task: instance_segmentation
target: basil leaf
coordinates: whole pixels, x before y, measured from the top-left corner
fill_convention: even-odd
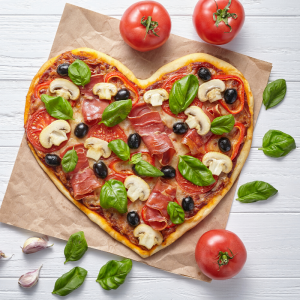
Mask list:
[[[169,97],[169,105],[171,110],[173,114],[178,114],[186,109],[192,102],[196,96],[198,91],[199,85],[199,84],[198,80],[196,76],[192,74],[190,74],[175,82],[172,87]]]
[[[69,261],[78,261],[85,253],[88,249],[88,246],[83,231],[79,231],[79,232],[72,234],[69,239],[66,245],[64,250],[64,254],[66,259],[65,264]]]
[[[67,151],[65,155],[63,157],[61,164],[64,172],[66,173],[70,172],[74,170],[76,166],[78,161],[78,157],[77,153],[74,149]]]
[[[135,169],[137,173],[141,176],[157,177],[164,176],[164,173],[149,163],[143,160],[139,160],[135,165]]]
[[[52,294],[56,294],[61,296],[65,296],[69,294],[73,291],[81,286],[84,281],[86,277],[88,272],[84,269],[80,267],[75,267],[66,273],[56,280],[54,289],[52,293]]]
[[[109,180],[102,186],[100,194],[100,205],[105,209],[111,208],[115,208],[119,213],[126,213],[127,211],[127,204],[128,202],[127,197],[127,193],[125,187],[123,183],[117,180],[113,179],[112,179],[110,180]]]
[[[130,99],[126,100],[115,101],[108,106],[105,109],[102,115],[102,121],[98,124],[104,123],[107,127],[112,127],[118,124],[124,120],[125,120],[128,115],[130,112],[132,107],[132,103]]]
[[[214,119],[211,124],[211,132],[217,135],[222,135],[222,134],[230,132],[233,128],[235,123],[235,120],[232,114],[228,114],[230,115],[221,116]]]
[[[168,213],[173,224],[181,224],[183,223],[185,218],[185,214],[183,209],[180,205],[175,202],[169,202],[167,208],[167,213]]]
[[[241,202],[244,203],[250,203],[268,199],[269,198],[275,195],[278,191],[277,189],[276,189],[271,185],[265,182],[261,181],[252,181],[254,182],[249,182],[241,186],[240,187],[238,191],[238,197],[236,200]]]
[[[291,151],[296,148],[295,139],[291,136],[278,130],[270,130],[264,135],[263,140],[263,144],[261,148],[259,148],[259,150],[263,150],[264,154],[271,157],[276,157],[276,158],[285,156],[286,155]]]
[[[67,120],[71,119],[74,120],[73,117],[73,110],[71,104],[67,100],[62,97],[59,96],[55,97],[43,94],[41,97],[41,99],[44,103],[47,111],[51,116],[57,119]]]
[[[108,143],[108,147],[122,160],[125,161],[129,159],[130,157],[130,151],[129,147],[124,141],[120,139],[116,139]]]
[[[275,81],[268,84],[265,89],[263,93],[263,102],[266,108],[266,110],[279,104],[285,97],[287,88],[285,79],[279,79]]]
[[[74,84],[84,86],[90,82],[91,75],[91,71],[87,64],[80,60],[77,59],[69,66],[68,71],[68,75]]]
[[[135,164],[142,160],[142,154],[140,153],[136,153],[138,154],[134,154],[129,162],[129,164]]]
[[[107,263],[101,268],[96,281],[97,282],[101,285],[103,289],[107,290],[116,289],[122,284],[123,284],[126,278],[127,274],[131,271],[132,267],[132,263],[131,259],[125,259],[120,261],[112,260]]]
[[[191,156],[183,155],[185,156],[179,156],[179,158],[178,169],[183,177],[194,184],[200,186],[208,186],[214,183],[215,181],[211,172],[200,160],[195,158]]]

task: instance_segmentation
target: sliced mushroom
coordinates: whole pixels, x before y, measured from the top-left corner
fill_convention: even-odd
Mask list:
[[[209,118],[203,111],[200,107],[196,106],[189,106],[184,112],[188,117],[189,118],[185,121],[191,129],[194,128],[196,129],[198,134],[200,135],[204,135],[208,133],[210,129],[211,125],[211,122]]]
[[[163,101],[169,99],[169,95],[167,91],[165,89],[159,88],[161,89],[156,89],[150,90],[145,93],[143,97],[145,102],[148,103],[149,103],[153,106],[158,106],[162,105]]]
[[[105,141],[98,138],[92,137],[88,138],[87,138],[84,144],[84,147],[88,149],[87,153],[87,157],[90,158],[95,159],[93,160],[97,161],[99,160],[101,156],[105,158],[107,158],[111,155],[111,151],[109,147],[108,146],[108,142]]]
[[[200,100],[200,101],[204,102],[208,100],[211,103],[218,100],[222,99],[221,91],[222,93],[225,89],[225,83],[222,81],[218,79],[214,79],[200,85],[200,86],[198,90],[198,97]]]
[[[116,95],[118,90],[117,89],[117,88],[114,84],[101,82],[102,83],[96,83],[98,84],[94,85],[93,90],[94,95],[98,95],[100,99],[104,99],[111,100],[111,97]]]
[[[57,78],[51,82],[49,88],[51,93],[55,93],[58,96],[60,96],[67,100],[71,99],[72,100],[76,100],[78,99],[80,95],[80,91],[78,87],[73,83],[70,81],[66,79],[61,78]]]
[[[137,200],[146,201],[148,198],[150,194],[150,188],[148,184],[142,179],[139,177],[135,175],[131,175],[126,178],[124,184],[126,189],[128,189],[127,194],[128,198],[133,202]]]
[[[71,128],[68,122],[64,120],[56,120],[43,129],[40,134],[39,139],[40,142],[43,147],[48,149],[52,147],[54,145],[59,146],[60,144],[68,139],[66,134],[70,132]]]
[[[203,164],[207,166],[214,176],[215,175],[219,175],[222,173],[220,172],[229,173],[232,169],[232,162],[230,158],[226,155],[218,152],[209,152],[204,155],[204,156],[202,160]]]
[[[137,226],[133,232],[134,236],[138,238],[139,240],[139,245],[143,245],[144,246],[148,249],[150,250],[154,245],[159,245],[162,243],[163,239],[163,238],[162,234],[158,231],[156,231],[149,226],[145,224],[141,224]]]

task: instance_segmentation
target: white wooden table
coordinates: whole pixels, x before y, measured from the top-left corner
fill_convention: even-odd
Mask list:
[[[174,275],[134,262],[132,271],[127,278],[125,283],[117,291],[104,291],[95,280],[101,266],[116,256],[90,249],[80,261],[63,265],[64,259],[63,250],[66,242],[55,239],[51,239],[55,244],[53,248],[31,255],[23,255],[19,247],[33,233],[0,223],[0,249],[8,253],[16,253],[12,260],[0,262],[0,300],[28,299],[32,300],[53,299],[58,297],[51,294],[56,279],[74,266],[79,265],[88,270],[88,276],[82,287],[65,298],[70,299],[227,299],[300,299],[300,199],[299,195],[300,177],[300,149],[298,148],[283,159],[276,160],[265,156],[258,148],[261,144],[263,135],[270,129],[278,129],[292,135],[300,146],[300,43],[299,38],[300,0],[242,0],[246,13],[246,20],[242,31],[235,40],[224,47],[250,56],[274,63],[270,81],[283,77],[287,81],[288,91],[285,100],[277,107],[268,111],[262,108],[254,134],[254,138],[250,155],[239,180],[240,184],[254,180],[264,180],[275,186],[280,192],[273,198],[264,202],[249,204],[242,204],[234,201],[227,228],[239,235],[244,242],[248,251],[248,260],[243,270],[234,279],[226,281],[215,281],[210,284]],[[25,97],[31,80],[41,66],[47,59],[65,2],[57,0],[46,1],[36,0],[0,0],[0,163],[0,205],[4,195],[23,134],[23,114]],[[200,41],[193,27],[191,16],[197,0],[165,0],[160,2],[168,9],[172,19],[172,33]],[[97,0],[69,1],[77,5],[119,18],[125,10],[135,0]],[[17,283],[19,276],[39,266],[44,263],[38,284],[30,290],[21,289]]]

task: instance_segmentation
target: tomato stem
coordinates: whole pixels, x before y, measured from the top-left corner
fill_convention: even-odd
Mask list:
[[[220,269],[223,265],[227,265],[229,263],[230,259],[233,259],[236,254],[233,254],[231,250],[229,248],[229,250],[231,254],[231,256],[226,252],[219,251],[218,258],[217,256],[218,261],[217,259],[217,263],[219,266],[219,271]]]
[[[237,19],[238,15],[235,13],[229,13],[228,11],[232,0],[229,0],[228,4],[226,6],[223,10],[218,8],[218,4],[217,4],[216,0],[214,0],[216,4],[217,9],[216,12],[213,13],[213,19],[215,22],[216,27],[218,27],[220,22],[222,22],[222,21],[229,27],[230,31],[224,33],[229,33],[232,31],[232,27],[230,26],[228,22],[228,18],[232,17],[233,19]]]
[[[144,15],[141,20],[141,24],[146,27],[146,33],[144,39],[146,39],[148,33],[149,35],[152,32],[155,36],[159,37],[159,36],[156,32],[156,30],[155,30],[158,26],[159,25],[157,21],[152,21],[152,16],[148,16],[146,19]]]

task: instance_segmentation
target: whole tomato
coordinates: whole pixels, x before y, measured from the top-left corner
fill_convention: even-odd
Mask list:
[[[167,11],[160,3],[153,1],[141,1],[132,5],[126,10],[121,19],[120,26],[120,32],[124,40],[128,45],[137,50],[143,52],[155,49],[163,45],[169,37],[171,29],[171,20]]]
[[[231,278],[239,273],[245,264],[247,257],[246,249],[243,243],[239,237],[231,231],[223,230],[212,230],[203,234],[198,241],[195,252],[196,261],[201,271],[207,276],[216,280],[223,280]]]
[[[193,20],[194,26],[198,34],[201,39],[208,43],[215,44],[219,45],[227,43],[234,39],[241,29],[244,23],[245,18],[245,14],[244,9],[241,3],[237,0],[199,0],[195,7],[193,15]]]

